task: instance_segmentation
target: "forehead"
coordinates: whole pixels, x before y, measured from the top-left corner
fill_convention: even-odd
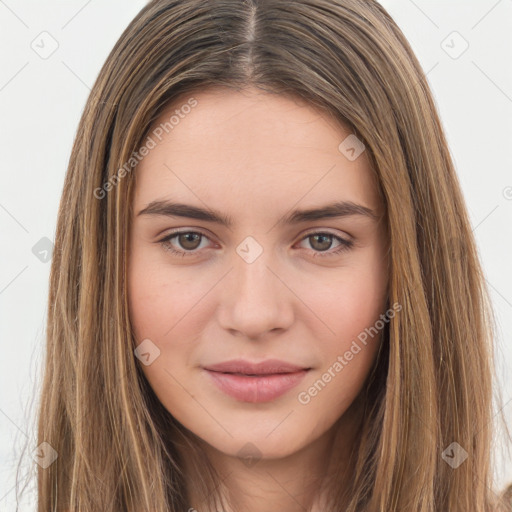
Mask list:
[[[156,144],[137,166],[135,204],[139,210],[151,201],[169,196],[180,201],[199,200],[222,211],[223,204],[239,209],[251,205],[255,211],[263,212],[282,203],[290,206],[301,200],[304,205],[340,200],[350,200],[377,207],[378,199],[376,182],[364,150],[356,160],[349,160],[339,148],[340,144],[351,132],[332,117],[299,99],[288,96],[272,94],[253,89],[238,91],[219,88],[182,96],[166,109],[153,124],[148,134]]]

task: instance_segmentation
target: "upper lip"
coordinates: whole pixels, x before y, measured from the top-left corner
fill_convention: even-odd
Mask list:
[[[236,359],[203,367],[207,370],[228,373],[237,373],[249,375],[262,375],[282,373],[291,373],[310,369],[310,368],[290,363],[276,359],[268,359],[258,363],[252,363],[252,362],[240,359]]]

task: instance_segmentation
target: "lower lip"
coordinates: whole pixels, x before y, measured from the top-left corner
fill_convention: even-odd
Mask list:
[[[258,403],[270,401],[284,394],[298,384],[305,376],[308,370],[302,370],[297,372],[282,374],[273,374],[258,376],[246,376],[238,374],[230,374],[206,370],[206,371],[220,390],[238,400],[246,402]]]

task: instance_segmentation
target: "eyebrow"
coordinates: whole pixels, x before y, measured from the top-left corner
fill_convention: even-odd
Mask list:
[[[338,218],[356,215],[364,216],[376,221],[379,218],[373,210],[365,206],[349,201],[340,201],[317,208],[299,210],[295,210],[283,217],[277,224],[282,225],[293,225],[305,222],[330,218]],[[190,218],[219,224],[231,228],[234,223],[232,217],[223,214],[217,211],[165,200],[156,200],[151,202],[137,214],[137,217],[143,215],[149,215]]]

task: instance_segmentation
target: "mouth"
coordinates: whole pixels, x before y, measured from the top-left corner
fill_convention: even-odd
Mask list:
[[[292,373],[304,370],[310,369],[309,367],[295,364],[276,359],[269,359],[256,363],[240,359],[233,360],[206,366],[205,369],[218,372],[224,373],[259,376],[263,375]]]
[[[203,369],[219,390],[238,401],[254,403],[269,402],[281,396],[299,384],[312,368],[304,367],[277,360],[269,360],[258,363],[251,363],[240,360],[236,360],[209,366]]]

